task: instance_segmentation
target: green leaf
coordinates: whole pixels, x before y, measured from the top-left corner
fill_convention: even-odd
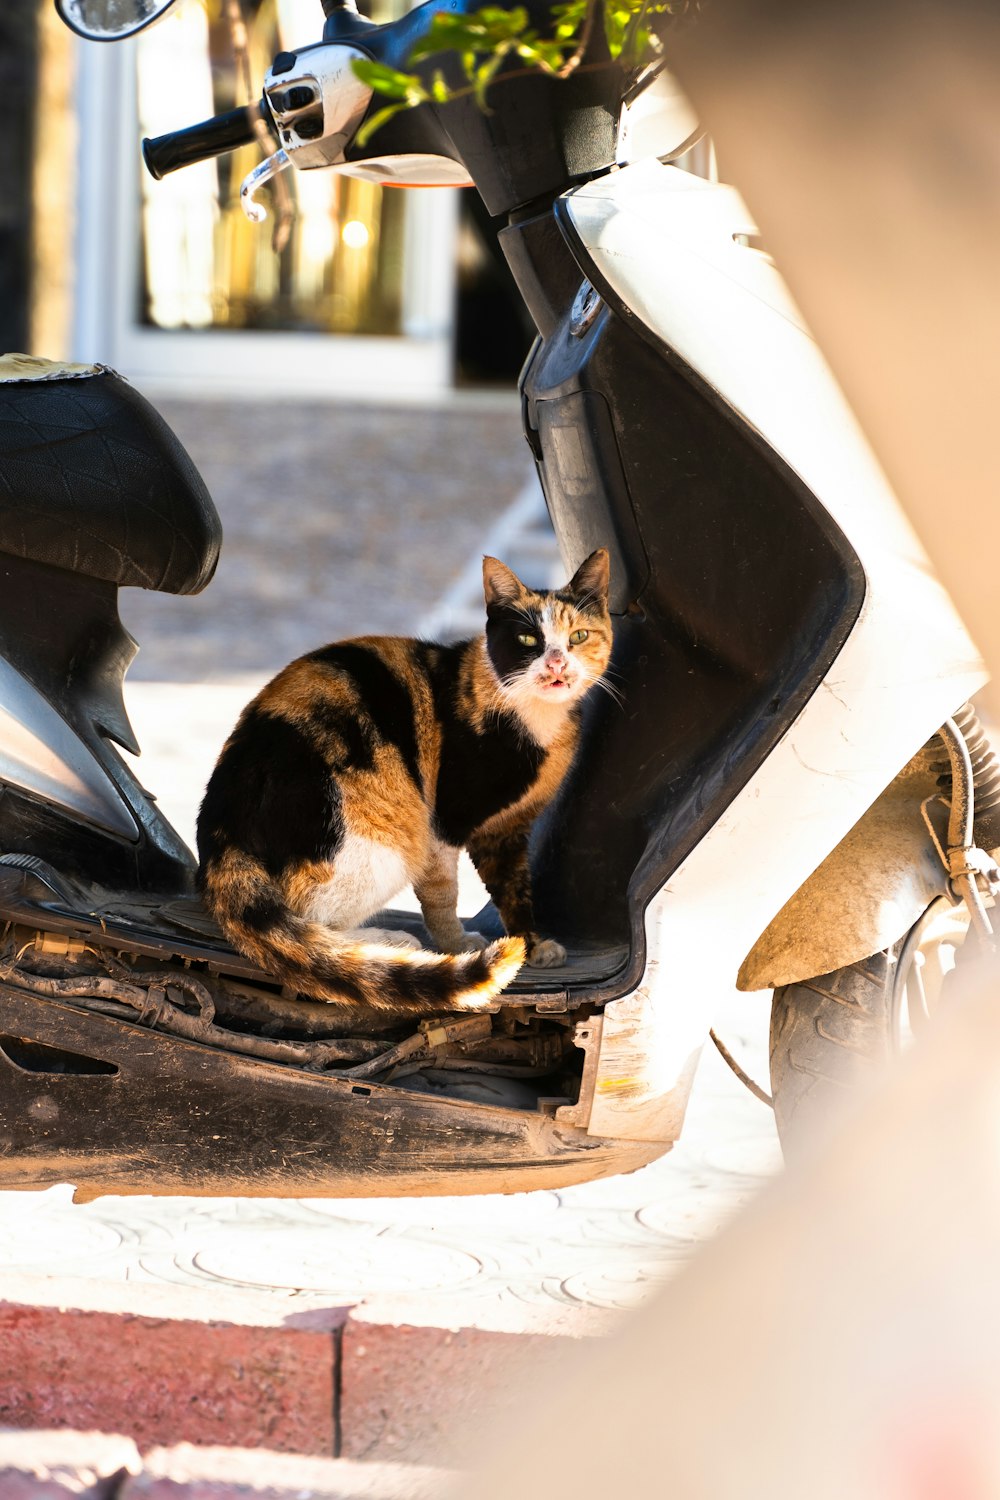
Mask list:
[[[437,69],[433,76],[430,92],[434,101],[438,103],[446,103],[452,96],[452,92],[449,88],[441,72]]]
[[[672,13],[676,7],[671,0],[605,0],[605,31],[612,57],[621,57],[633,63],[639,62],[645,55],[651,39],[653,28],[647,24],[647,17]]]
[[[415,93],[419,97],[413,102],[420,102],[427,94],[419,75],[404,73],[373,60],[359,57],[352,59],[352,68],[356,76],[375,91],[389,97],[411,101]]]
[[[483,37],[499,41],[511,38],[523,33],[527,30],[529,22],[527,11],[521,6],[508,10],[488,5],[466,18]]]
[[[408,60],[411,64],[445,52],[453,55],[452,85],[447,82],[444,70],[436,69],[431,80],[360,58],[353,63],[355,74],[379,93],[397,102],[391,114],[401,107],[431,101],[440,105],[470,92],[485,110],[487,89],[497,78],[504,61],[514,55],[525,65],[555,76],[580,63],[579,48],[590,24],[602,24],[611,55],[633,66],[648,56],[652,37],[661,32],[652,18],[700,9],[701,0],[561,0],[551,8],[551,23],[545,36],[531,26],[527,9],[521,4],[509,10],[493,2],[463,15],[441,10],[434,14],[424,36],[415,44]],[[389,116],[384,111],[364,126],[364,140]],[[459,67],[468,83],[462,87],[453,86]]]
[[[410,55],[413,61],[440,51],[456,51],[463,54],[474,54],[493,50],[505,42],[523,34],[528,29],[528,17],[524,7],[515,7],[511,12],[495,6],[488,6],[463,16],[441,11],[434,16],[424,37],[416,43]]]
[[[571,37],[581,30],[588,10],[588,0],[566,0],[566,3],[553,6],[551,14],[555,25],[555,35],[559,37]]]
[[[557,41],[537,41],[532,43],[520,43],[515,50],[522,59],[552,73],[558,72],[565,65],[568,48]]]

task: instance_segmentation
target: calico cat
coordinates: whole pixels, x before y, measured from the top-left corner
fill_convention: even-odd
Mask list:
[[[274,976],[310,997],[407,1014],[477,1009],[512,979],[523,961],[547,967],[566,961],[562,946],[535,933],[526,845],[531,825],[561,784],[576,751],[582,698],[606,671],[611,650],[607,550],[591,554],[564,589],[536,593],[494,557],[484,559],[486,634],[448,647],[405,638],[363,637],[328,646],[297,659],[268,684],[243,712],[210,779],[198,820],[199,875],[205,903],[233,945]],[[499,911],[509,937],[491,943],[464,929],[457,916],[457,859],[466,847]],[[436,953],[426,952],[409,933],[360,927],[409,882],[413,883]]]

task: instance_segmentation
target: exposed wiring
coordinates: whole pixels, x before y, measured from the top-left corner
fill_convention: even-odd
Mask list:
[[[716,1033],[714,1029],[710,1029],[710,1036],[722,1057],[741,1082],[763,1103],[773,1109],[774,1105],[772,1096],[759,1086],[740,1066]]]

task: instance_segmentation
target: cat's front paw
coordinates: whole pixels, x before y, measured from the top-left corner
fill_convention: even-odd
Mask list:
[[[566,960],[566,950],[560,943],[550,939],[539,939],[529,944],[527,952],[527,963],[533,967],[555,967],[563,965]]]

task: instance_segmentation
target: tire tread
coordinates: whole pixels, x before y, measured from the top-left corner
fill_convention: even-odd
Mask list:
[[[832,973],[782,987],[773,993],[770,1038],[770,1077],[779,1137],[786,1152],[822,1124],[827,1114],[873,1063],[888,1055],[891,994],[894,965],[894,951],[879,953]]]

